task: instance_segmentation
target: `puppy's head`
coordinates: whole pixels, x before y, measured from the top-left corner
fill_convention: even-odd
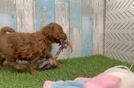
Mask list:
[[[58,43],[61,44],[61,41],[67,40],[67,37],[63,30],[63,29],[59,24],[55,23],[51,23],[46,26],[42,28],[42,31],[43,35],[48,37],[48,39],[54,43]]]

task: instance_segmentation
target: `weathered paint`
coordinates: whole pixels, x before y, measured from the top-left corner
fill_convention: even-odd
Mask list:
[[[69,3],[64,1],[65,0],[55,0],[55,19],[56,23],[60,24],[63,28],[63,30],[67,35],[68,37],[69,35]]]
[[[73,51],[74,52],[70,53],[70,57],[80,57],[81,56],[82,46],[82,42],[81,37],[82,39],[81,34],[82,29],[78,28],[73,28],[69,31],[71,31],[70,36],[70,40],[72,44],[73,48]]]
[[[0,0],[0,13],[5,14],[11,14],[9,15],[13,14],[12,15],[16,13],[15,8],[16,7],[15,4],[15,0]]]
[[[105,8],[104,10],[105,6],[105,0],[93,0],[92,4],[93,12],[93,54],[103,54],[104,48],[104,18]]]
[[[81,56],[82,46],[82,42],[81,38],[83,38],[81,36],[82,32],[81,34],[82,30],[82,0],[69,0],[70,7],[69,11],[70,9],[70,16],[69,14],[70,18],[70,41],[72,42],[73,48],[73,53],[70,54],[70,57],[77,57]]]
[[[36,15],[37,21],[36,19],[37,23],[37,29],[40,30],[42,26],[47,24],[51,22],[54,22],[55,16],[55,0],[36,0]]]
[[[88,56],[92,54],[92,41],[93,41],[92,37],[93,23],[92,8],[92,0],[82,0],[82,36],[81,34],[82,40],[82,52],[81,50],[82,54],[81,56]]]
[[[82,22],[82,0],[69,0],[70,2],[70,26],[72,27],[76,27],[81,28]]]
[[[92,14],[93,11],[92,8],[93,10],[92,5],[93,0],[82,0],[82,16],[88,16],[86,17],[92,16],[93,12]]]
[[[68,4],[67,0],[55,0],[55,19],[56,23],[60,24],[63,28],[63,30],[67,35],[69,38],[69,2]],[[70,53],[68,49],[67,49],[63,50],[64,51],[60,54],[59,58],[68,58],[69,54]],[[59,47],[56,45],[54,47],[56,48],[52,51],[56,51]]]
[[[12,27],[12,28],[16,29],[16,16],[8,14],[0,14],[0,21],[1,19],[0,24],[0,28],[6,26]]]
[[[22,32],[34,32],[35,31],[35,27],[34,20],[35,19],[34,14],[34,8],[32,7],[36,6],[34,4],[34,0],[16,0],[15,5],[16,3],[16,9],[17,23],[17,31]]]
[[[92,42],[93,44],[92,40],[93,42],[92,36],[93,22],[93,18],[91,17],[84,17],[83,15],[83,21],[82,22],[83,26],[82,31],[82,37],[81,35],[82,39],[82,52],[81,50],[82,54],[81,56],[88,56],[92,54]]]
[[[12,27],[12,28],[16,29],[16,14],[15,11],[16,13],[15,9],[15,5],[13,0],[0,0],[0,28],[6,26]]]
[[[93,1],[91,0],[16,0],[15,5],[16,3],[16,7],[17,23],[17,27],[18,31],[23,32],[33,32],[37,25],[37,30],[40,30],[42,26],[43,26],[51,22],[55,22],[54,21],[62,25],[64,31],[67,35],[73,46],[73,53],[70,53],[70,50],[68,49],[62,52],[59,58],[78,57],[91,55],[92,53],[92,36],[93,22],[96,23],[96,20],[93,20],[92,15],[92,9],[91,5],[94,3],[90,3]],[[96,37],[98,32],[97,32],[99,27],[93,27],[95,28],[94,32],[96,29],[94,40],[97,38],[96,42],[100,38]],[[57,45],[54,45],[54,48],[52,52],[54,55],[58,48],[58,46]],[[16,24],[16,23],[12,21],[13,22],[11,25],[15,25]],[[93,18],[98,19],[97,15]],[[14,19],[16,19],[14,16],[13,18]],[[1,14],[0,17],[1,18],[2,18]],[[36,18],[35,20],[35,16],[36,14]],[[7,20],[10,22],[12,22],[11,21]],[[8,19],[8,17],[5,18]],[[93,46],[96,47],[96,46],[97,45]],[[94,13],[96,14],[95,11]],[[95,23],[94,25],[96,25]],[[87,9],[88,8],[90,9]]]

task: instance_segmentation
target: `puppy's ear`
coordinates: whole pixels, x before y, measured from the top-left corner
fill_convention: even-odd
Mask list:
[[[48,24],[46,27],[45,25],[42,29],[42,34],[46,36],[51,36],[51,31],[52,31],[50,26]]]

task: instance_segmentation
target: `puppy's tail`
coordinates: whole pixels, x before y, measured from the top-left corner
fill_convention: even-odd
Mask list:
[[[14,33],[16,31],[12,28],[8,27],[4,27],[0,29],[0,33],[1,35],[10,33]]]

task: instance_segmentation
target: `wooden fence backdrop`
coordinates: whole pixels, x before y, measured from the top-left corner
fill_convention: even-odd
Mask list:
[[[67,35],[73,46],[73,54],[72,52],[71,54],[69,49],[63,51],[63,52],[60,57],[61,58],[68,58],[77,57],[90,56],[88,55],[103,53],[103,34],[102,36],[103,30],[103,20],[103,12],[103,7],[101,8],[97,7],[102,4],[105,0],[0,0],[0,27],[7,26],[13,27],[16,31],[21,32],[32,32],[39,31],[42,26],[46,25],[51,22],[56,22],[63,26],[64,31]],[[52,50],[53,55],[57,49],[57,45],[53,45],[54,47],[53,52]],[[101,12],[95,12],[99,10]]]

